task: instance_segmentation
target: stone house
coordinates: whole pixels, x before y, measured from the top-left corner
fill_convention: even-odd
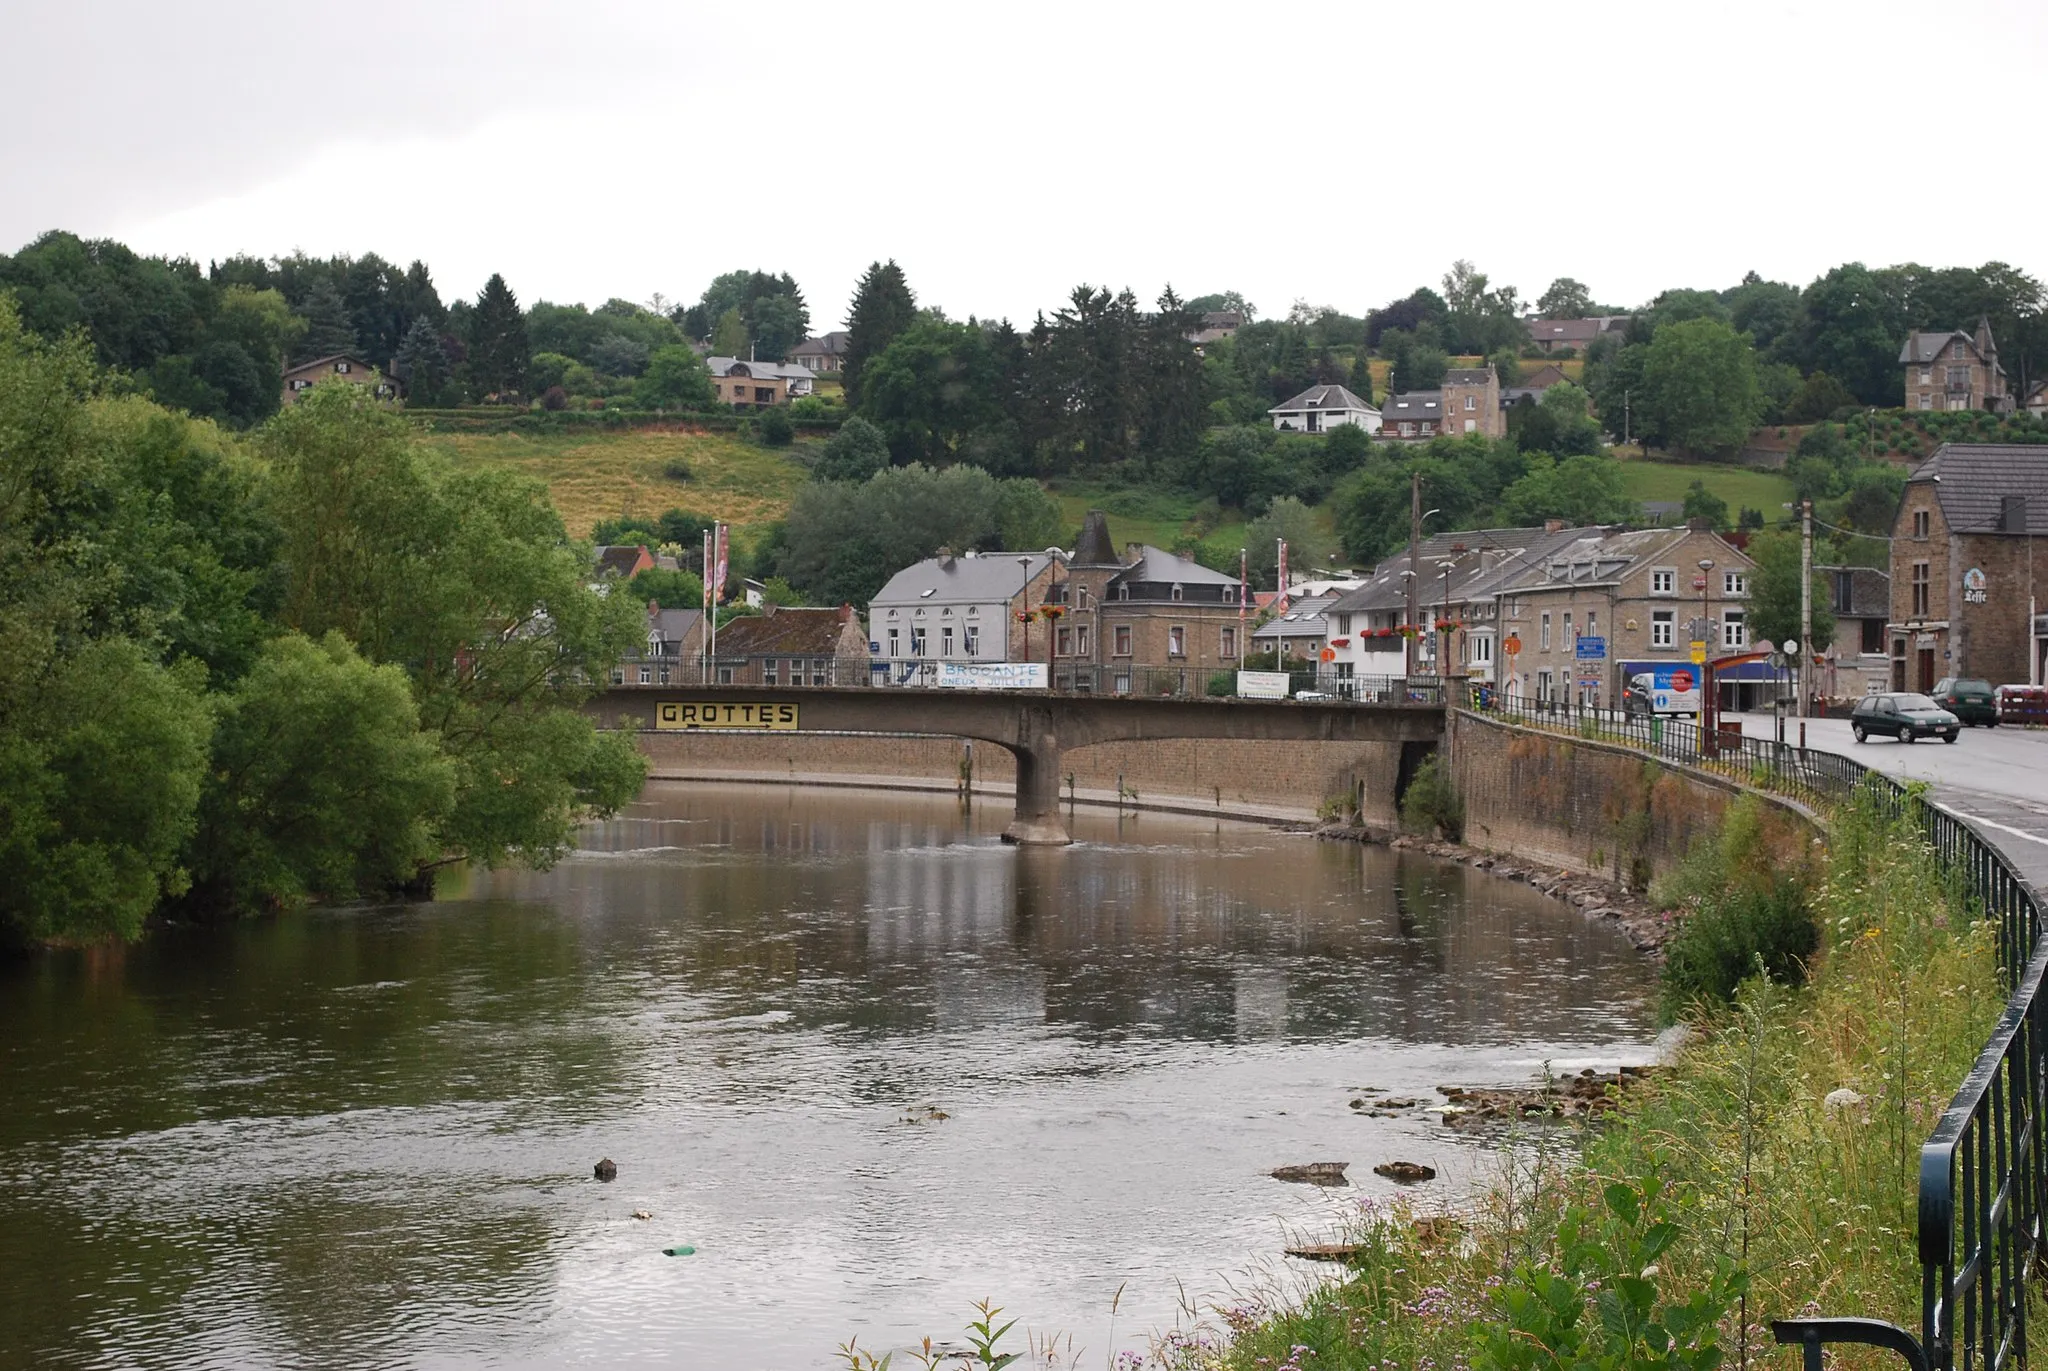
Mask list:
[[[767,603],[760,614],[733,618],[716,631],[713,659],[716,684],[749,684],[773,686],[869,685],[870,657],[865,631],[850,605],[823,608],[781,607]]]
[[[1381,412],[1382,421],[1379,433],[1383,438],[1430,439],[1443,432],[1443,397],[1441,391],[1419,391],[1390,396]]]
[[[1475,368],[1454,368],[1446,371],[1441,389],[1444,432],[1454,435],[1478,433],[1490,438],[1500,438],[1506,434],[1505,415],[1497,372],[1490,366]]]
[[[1574,319],[1526,319],[1525,324],[1532,344],[1545,353],[1568,349],[1581,353],[1603,334],[1626,329],[1630,316],[1599,316]]]
[[[283,371],[281,403],[287,405],[296,403],[299,393],[324,380],[333,379],[370,388],[379,400],[395,400],[400,392],[396,381],[386,376],[375,366],[353,355],[339,354],[306,361]]]
[[[1895,523],[1891,546],[1889,646],[1891,688],[1926,692],[1947,675],[1980,678],[1995,684],[2041,683],[2048,668],[2048,638],[2038,604],[2048,566],[2048,446],[1949,443],[1941,446],[1909,479]]]
[[[1830,700],[1854,700],[1871,691],[1886,689],[1891,674],[1886,646],[1886,628],[1891,616],[1890,576],[1882,569],[1847,565],[1815,565],[1815,578],[1825,590],[1827,606],[1835,616],[1836,627],[1832,644],[1821,656],[1816,684],[1821,695]]]
[[[2004,370],[2000,364],[1988,320],[1981,316],[1974,335],[1958,330],[1943,332],[1914,331],[1904,343],[1898,360],[1904,371],[1904,406],[1910,410],[2009,410],[2013,406]]]
[[[1240,636],[1248,626],[1239,579],[1151,546],[1133,545],[1119,558],[1110,541],[1105,515],[1090,510],[1068,566],[1048,590],[1048,599],[1062,611],[1055,623],[1055,684],[1060,688],[1115,693],[1201,693],[1212,671],[1235,669],[1241,660]]]
[[[1660,664],[1689,663],[1696,622],[1705,619],[1707,651],[1716,656],[1743,650],[1750,642],[1747,620],[1753,559],[1709,528],[1692,527],[1633,530],[1585,529],[1530,558],[1499,590],[1501,626],[1520,639],[1521,649],[1504,683],[1508,693],[1616,707],[1628,677]],[[1749,707],[1770,696],[1772,676],[1766,663],[1729,669],[1721,678],[1723,702],[1731,708]]]
[[[765,409],[811,393],[815,384],[815,375],[803,365],[765,362],[713,356],[706,358],[706,365],[713,379],[714,391],[719,401],[738,407]]]
[[[651,600],[647,607],[646,646],[627,655],[610,675],[614,685],[643,685],[702,684],[704,671],[705,621],[701,609],[666,609]]]
[[[869,601],[868,616],[876,662],[886,667],[889,684],[931,684],[936,663],[1047,661],[1043,632],[1036,635],[1032,656],[1025,656],[1028,623],[1018,616],[1039,609],[1049,584],[1059,574],[1059,559],[1047,553],[941,553],[901,570]]]
[[[1553,364],[1546,364],[1520,379],[1517,385],[1503,389],[1503,405],[1510,406],[1525,398],[1534,403],[1540,403],[1544,393],[1553,386],[1569,380],[1561,368]]]
[[[1250,633],[1250,651],[1255,654],[1276,651],[1283,657],[1311,663],[1317,662],[1330,634],[1329,623],[1323,612],[1338,595],[1306,595],[1291,601],[1284,613],[1278,613]]]
[[[1382,423],[1382,413],[1343,385],[1315,385],[1268,411],[1276,430],[1310,433],[1321,433],[1346,425],[1359,427],[1372,434],[1378,433]]]
[[[818,337],[806,339],[792,350],[786,360],[793,364],[803,366],[815,375],[836,374],[843,370],[851,335],[844,331],[832,331]]]
[[[1199,348],[1210,342],[1234,337],[1244,323],[1243,315],[1236,310],[1205,311],[1200,317],[1199,326],[1196,331],[1188,336],[1188,340]]]

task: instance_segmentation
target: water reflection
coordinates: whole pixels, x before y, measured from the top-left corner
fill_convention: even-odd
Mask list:
[[[1276,1247],[1280,1224],[1324,1225],[1344,1199],[1264,1179],[1273,1164],[1331,1156],[1368,1166],[1394,1150],[1463,1176],[1473,1159],[1427,1120],[1365,1120],[1344,1108],[1355,1087],[1521,1078],[1542,1061],[1637,1059],[1647,1029],[1648,970],[1616,935],[1520,888],[1425,860],[1196,819],[1078,813],[1076,848],[1018,852],[995,841],[1006,815],[919,796],[711,787],[658,789],[553,872],[459,875],[434,905],[317,913],[105,954],[51,956],[0,977],[0,1363],[149,1367],[441,1363],[814,1367],[849,1333],[880,1344],[953,1327],[971,1299],[990,1294],[1103,1353],[1110,1293],[1128,1281],[1120,1330],[1170,1320],[1177,1279],[1196,1287]],[[597,1155],[619,1159],[617,1185],[587,1179]],[[687,1240],[700,1256],[668,1260],[657,1249]]]

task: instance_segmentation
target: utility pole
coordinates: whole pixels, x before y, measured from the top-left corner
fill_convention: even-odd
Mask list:
[[[1624,447],[1630,444],[1631,412],[1630,407],[1632,391],[1625,388],[1624,395]]]
[[[1418,597],[1419,545],[1421,533],[1420,475],[1418,471],[1411,474],[1411,531],[1406,598],[1406,615],[1410,633],[1406,638],[1405,676],[1412,677],[1415,673],[1415,666],[1418,625]]]
[[[1798,696],[1798,716],[1802,721],[1802,747],[1804,743],[1804,720],[1808,717],[1810,688],[1809,683],[1809,663],[1813,660],[1811,587],[1813,526],[1811,500],[1802,500],[1801,584],[1800,588],[1801,620],[1797,682]]]

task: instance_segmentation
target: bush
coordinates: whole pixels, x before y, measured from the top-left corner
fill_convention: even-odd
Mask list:
[[[763,411],[758,419],[757,430],[759,437],[764,444],[775,447],[788,446],[794,439],[794,424],[788,410],[779,406],[773,406]]]
[[[687,462],[679,457],[671,457],[663,464],[663,474],[666,479],[685,483],[693,480],[693,473]]]
[[[548,411],[560,411],[566,409],[568,404],[568,393],[560,384],[548,387],[543,393],[541,399],[542,407]]]
[[[1400,804],[1402,826],[1413,832],[1439,835],[1453,842],[1461,840],[1464,817],[1463,803],[1440,756],[1432,755],[1415,773]]]
[[[1226,671],[1219,671],[1211,674],[1206,685],[1206,695],[1213,697],[1224,697],[1232,695],[1235,690],[1235,680],[1234,673]]]
[[[1682,919],[1666,950],[1661,1007],[1667,1021],[1677,1019],[1699,1002],[1732,1004],[1739,984],[1760,973],[1773,981],[1796,986],[1805,980],[1807,962],[1818,946],[1818,931],[1812,910],[1810,884],[1801,861],[1777,860],[1785,844],[1768,833],[1763,806],[1754,796],[1743,796],[1730,807],[1717,834],[1695,845],[1679,868],[1652,893],[1655,903],[1677,907]]]

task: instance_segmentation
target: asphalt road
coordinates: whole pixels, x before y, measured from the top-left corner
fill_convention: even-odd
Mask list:
[[[1851,757],[1868,767],[1902,778],[1929,781],[1935,800],[1960,816],[1972,820],[1987,839],[1997,844],[2037,889],[2048,893],[2048,731],[2004,727],[1964,729],[1955,745],[1934,740],[1905,744],[1882,738],[1858,745],[1846,720],[1807,720],[1807,746]],[[1776,720],[1769,714],[1740,715],[1746,736],[1775,738]],[[1798,742],[1798,720],[1786,720],[1787,741]]]

